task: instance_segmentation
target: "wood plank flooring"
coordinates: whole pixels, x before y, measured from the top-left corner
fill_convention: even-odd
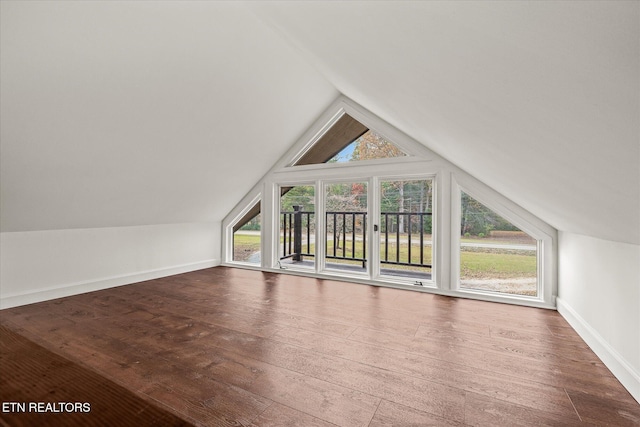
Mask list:
[[[130,424],[139,427],[163,426],[172,427],[186,427],[193,426],[172,413],[120,386],[91,370],[53,353],[0,325],[0,365],[2,369],[2,385],[0,389],[0,399],[5,405],[0,415],[0,424],[14,426],[63,426],[67,425],[100,426],[121,425],[122,419],[127,419]],[[92,408],[91,402],[100,402]],[[82,401],[77,400],[81,395]]]
[[[221,267],[0,311],[1,324],[46,348],[88,368],[197,425],[208,426],[503,426],[640,425],[640,406],[557,312],[370,286]]]

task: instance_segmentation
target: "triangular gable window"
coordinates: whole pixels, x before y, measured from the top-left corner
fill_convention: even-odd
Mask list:
[[[332,127],[301,156],[292,166],[331,163],[338,163],[377,159],[401,157],[408,155],[394,144],[349,115],[344,113]]]

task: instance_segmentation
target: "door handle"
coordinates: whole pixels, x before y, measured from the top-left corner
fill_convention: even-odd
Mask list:
[[[374,231],[378,231],[378,226],[379,225],[375,224],[372,226],[374,227]]]

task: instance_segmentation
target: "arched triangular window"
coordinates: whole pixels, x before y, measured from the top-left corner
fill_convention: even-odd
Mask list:
[[[357,161],[401,157],[408,155],[396,145],[377,132],[370,129],[349,115],[345,113],[334,123],[332,127],[291,165],[296,166],[315,164]]]

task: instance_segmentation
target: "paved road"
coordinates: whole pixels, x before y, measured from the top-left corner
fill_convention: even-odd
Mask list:
[[[461,247],[468,247],[491,248],[499,249],[520,250],[529,250],[533,251],[537,249],[536,245],[516,244],[507,244],[485,243],[476,243],[478,242],[468,243],[465,242],[461,243]]]
[[[520,244],[512,244],[490,243],[468,242],[462,242],[461,245],[463,247],[472,247],[483,248],[496,249],[519,250],[523,250],[534,251],[537,249],[536,245]],[[260,235],[260,231],[247,231],[243,230],[240,234],[245,234]],[[401,238],[401,243],[408,243],[408,240],[405,238]],[[430,245],[433,243],[430,241],[424,241],[424,245]],[[313,244],[315,240],[313,236],[311,237],[311,241]],[[390,243],[396,240],[394,239],[390,239]],[[362,239],[357,237],[357,241]],[[306,245],[306,240],[302,243]],[[416,243],[417,239],[412,242]]]

